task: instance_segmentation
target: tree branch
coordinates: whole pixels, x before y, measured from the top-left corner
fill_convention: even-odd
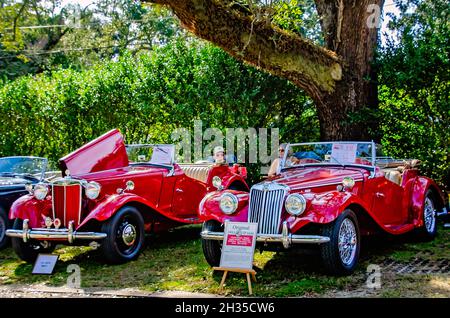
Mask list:
[[[13,23],[13,41],[16,41],[17,33],[17,24],[18,20],[22,14],[28,4],[28,0],[25,0],[22,4],[20,8],[18,13],[17,14],[14,18]]]
[[[287,32],[269,23],[265,20],[260,20],[254,15],[230,8],[234,1],[222,0],[143,0],[143,2],[150,2],[169,6],[180,20],[184,28],[198,36],[219,46],[233,56],[248,63],[264,69],[275,75],[286,78],[305,90],[314,98],[335,90],[336,82],[342,80],[342,70],[341,61],[335,53],[322,47],[318,46],[296,34]]]

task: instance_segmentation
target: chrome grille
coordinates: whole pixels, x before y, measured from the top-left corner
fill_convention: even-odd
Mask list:
[[[73,221],[75,226],[78,226],[81,222],[82,189],[81,181],[66,178],[57,180],[52,185],[52,201],[53,219],[58,218],[62,221],[62,226],[67,227],[70,221]]]
[[[261,184],[258,184],[252,187],[250,192],[249,215],[249,222],[258,223],[258,234],[279,234],[280,230],[281,216],[284,199],[289,187],[272,182],[266,182]]]

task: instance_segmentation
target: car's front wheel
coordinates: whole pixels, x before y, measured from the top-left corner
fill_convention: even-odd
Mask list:
[[[6,231],[9,227],[9,220],[6,212],[0,207],[0,250],[7,246],[8,245],[10,240],[9,237],[6,236]]]
[[[219,266],[220,262],[222,246],[222,241],[212,240],[207,240],[202,238],[202,247],[205,258],[209,265],[213,267],[215,266]],[[215,221],[211,220],[203,223],[202,231],[223,232],[223,228],[222,228],[220,223]]]
[[[144,244],[145,234],[143,217],[136,208],[129,206],[125,206],[118,211],[118,212],[102,225],[102,232],[107,234],[107,237],[102,240],[100,247],[103,255],[107,262],[117,264],[123,263],[138,258]]]
[[[12,238],[11,240],[13,249],[19,258],[28,263],[32,263],[36,260],[37,256],[41,253],[52,253],[55,248],[54,244],[47,241],[29,240],[25,243],[22,238]],[[13,229],[20,230],[23,228],[23,220],[19,219],[15,219],[13,226]]]
[[[330,241],[321,246],[321,255],[326,269],[331,273],[337,275],[349,275],[354,271],[358,263],[360,247],[360,233],[357,218],[353,211],[347,208],[335,221],[323,227],[323,235],[329,237]]]

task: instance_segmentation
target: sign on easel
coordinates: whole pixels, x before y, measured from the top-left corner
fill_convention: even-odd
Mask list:
[[[220,263],[220,267],[228,268],[251,269],[253,268],[253,261],[258,225],[257,223],[231,222],[226,222]]]
[[[237,272],[246,274],[248,286],[249,294],[252,295],[251,276],[256,283],[256,272],[253,268],[253,262],[258,224],[256,223],[232,222],[227,221],[225,224],[223,245],[220,263],[220,267],[214,267],[213,270],[219,270],[224,272],[220,285],[219,290],[223,288],[228,272]]]
[[[33,267],[32,274],[41,274],[50,275],[52,274],[57,261],[59,257],[59,255],[49,254],[39,254],[35,262]]]

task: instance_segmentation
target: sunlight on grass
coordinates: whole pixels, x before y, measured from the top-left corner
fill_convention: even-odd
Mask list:
[[[449,296],[450,298],[450,276],[439,276],[437,277],[432,277],[429,282],[429,285],[431,289],[439,290],[446,293],[448,297]]]

